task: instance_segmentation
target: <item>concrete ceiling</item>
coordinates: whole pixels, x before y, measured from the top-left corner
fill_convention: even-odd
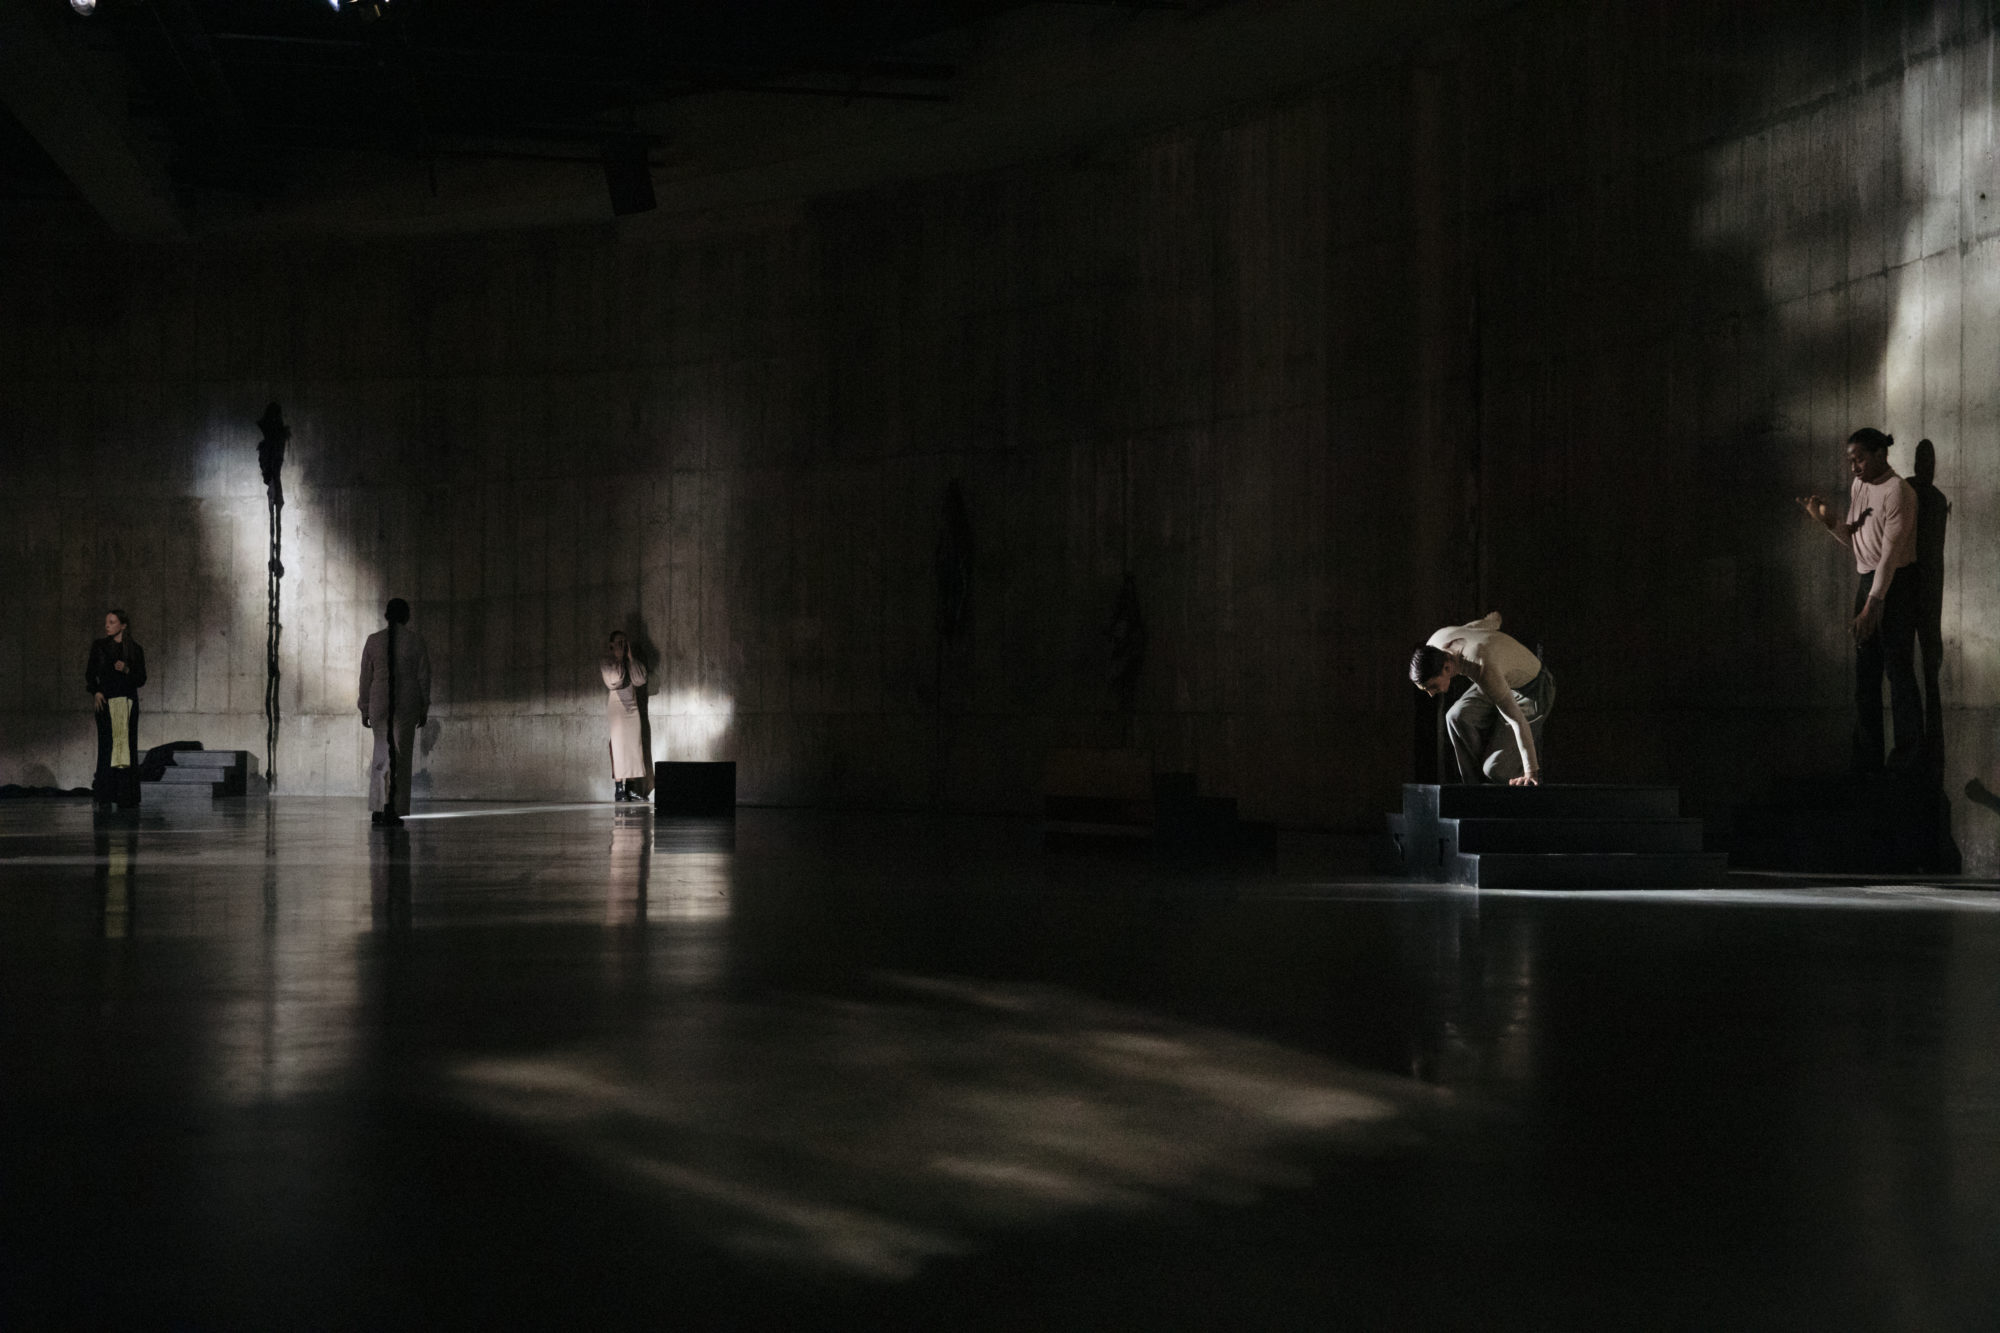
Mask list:
[[[327,0],[103,0],[87,19],[62,0],[0,0],[0,92],[25,137],[0,124],[0,186],[16,208],[47,201],[50,162],[113,230],[139,240],[240,232],[390,235],[594,223],[612,218],[606,154],[646,159],[659,207],[623,225],[657,228],[724,211],[1055,155],[1324,82],[1342,69],[1393,57],[1482,7],[1481,0],[1233,0],[1204,4],[1022,4],[983,0],[746,0],[739,4],[649,4],[636,0],[386,0],[337,9]]]

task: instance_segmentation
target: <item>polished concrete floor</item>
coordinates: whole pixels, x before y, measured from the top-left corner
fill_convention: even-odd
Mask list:
[[[514,1327],[1072,1329],[1975,1329],[2000,1321],[2000,892],[1751,878],[1708,893],[1482,894],[1330,873],[1310,847],[1284,846],[1275,871],[1040,854],[1028,823],[744,811],[732,829],[598,806],[434,805],[397,832],[370,831],[358,801],[281,799],[243,809],[97,818],[81,803],[20,801],[0,806],[0,1328]]]

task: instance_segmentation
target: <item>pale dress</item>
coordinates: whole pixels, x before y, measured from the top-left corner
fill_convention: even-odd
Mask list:
[[[649,757],[644,751],[639,700],[639,694],[647,679],[643,663],[630,655],[622,666],[607,656],[600,663],[602,679],[607,691],[607,716],[614,781],[628,781],[650,777]]]

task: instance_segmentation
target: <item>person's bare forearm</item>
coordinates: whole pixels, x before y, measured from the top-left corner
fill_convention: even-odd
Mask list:
[[[1503,712],[1508,724],[1513,733],[1522,758],[1524,774],[1531,777],[1539,777],[1540,769],[1531,726],[1510,698]]]
[[[1495,703],[1513,734],[1522,757],[1524,774],[1529,777],[1539,777],[1539,764],[1532,729],[1507,683],[1495,673],[1483,673],[1479,682],[1482,689]]]
[[[1797,497],[1797,504],[1808,517],[1842,544],[1851,546],[1853,532],[1868,515],[1866,510],[1852,522],[1845,525],[1834,519],[1824,499],[1816,494]]]

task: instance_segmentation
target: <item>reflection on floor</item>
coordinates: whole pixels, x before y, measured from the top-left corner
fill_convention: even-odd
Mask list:
[[[642,807],[434,804],[398,830],[371,830],[357,801],[282,799],[258,807],[95,817],[79,802],[19,802],[0,809],[0,1327],[483,1326],[1284,1328],[1983,1327],[2000,1303],[2000,1058],[2000,896],[1960,882],[1908,887],[1757,877],[1690,894],[1484,893],[1330,873],[1282,853],[1277,872],[1042,855],[1030,824],[746,811],[735,821],[662,821]]]

